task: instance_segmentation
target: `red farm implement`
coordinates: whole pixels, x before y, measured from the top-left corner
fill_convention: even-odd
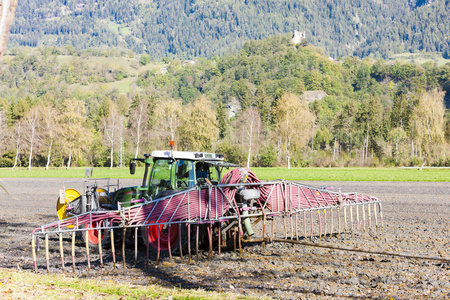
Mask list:
[[[46,267],[49,271],[49,238],[53,235],[52,241],[58,241],[62,268],[71,265],[74,271],[77,261],[75,249],[76,241],[82,240],[85,246],[87,267],[91,268],[90,252],[95,251],[99,254],[99,262],[102,267],[104,252],[109,252],[116,267],[116,247],[122,243],[122,260],[125,264],[125,247],[135,246],[135,262],[138,258],[138,243],[144,241],[147,263],[151,252],[158,262],[162,256],[178,255],[191,261],[194,254],[198,258],[199,248],[207,249],[210,257],[216,252],[219,256],[224,248],[242,249],[242,243],[261,243],[263,248],[266,243],[281,242],[307,244],[329,238],[352,234],[356,231],[376,230],[383,225],[380,199],[358,193],[346,193],[308,186],[294,181],[261,181],[251,171],[223,161],[223,155],[210,153],[168,151],[155,151],[150,155],[130,161],[130,171],[134,174],[135,160],[145,164],[145,172],[142,185],[123,188],[110,192],[111,185],[101,188],[95,183],[88,186],[84,195],[73,189],[67,189],[61,193],[57,206],[59,220],[36,228],[32,233],[32,250],[34,267],[37,272],[37,241],[44,238]],[[64,243],[71,243],[71,262],[65,262]],[[226,174],[223,169],[230,169]]]

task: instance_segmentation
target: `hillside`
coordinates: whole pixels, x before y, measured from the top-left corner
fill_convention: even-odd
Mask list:
[[[18,3],[15,22],[12,27],[9,46],[55,46],[72,45],[77,49],[96,48],[110,48],[129,49],[136,53],[148,53],[153,57],[176,56],[180,58],[211,57],[239,50],[247,40],[258,40],[277,35],[291,33],[295,30],[305,31],[309,43],[324,48],[328,56],[337,57],[356,55],[362,57],[368,56],[385,57],[396,53],[424,51],[441,52],[448,56],[449,46],[449,0],[424,1],[406,0],[365,1],[353,0],[299,1],[295,0],[275,1],[271,0],[255,1],[229,0],[210,1],[154,0],[139,1],[111,0],[107,1],[95,0],[51,0],[47,1],[23,0]]]

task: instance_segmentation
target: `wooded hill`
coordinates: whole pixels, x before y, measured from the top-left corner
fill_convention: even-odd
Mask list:
[[[238,53],[194,61],[167,60],[165,64],[155,64],[148,55],[136,56],[116,50],[102,51],[87,50],[79,51],[72,47],[13,48],[4,59],[0,81],[0,166],[67,166],[71,164],[97,166],[123,166],[129,157],[167,148],[169,140],[175,140],[178,150],[215,151],[224,153],[229,160],[251,166],[291,165],[296,166],[421,165],[425,158],[427,165],[449,165],[450,117],[444,106],[445,95],[450,90],[450,63],[441,66],[429,61],[421,65],[409,63],[389,63],[367,59],[347,58],[334,62],[320,49],[305,43],[292,45],[290,34],[246,43]]]
[[[9,40],[10,46],[60,46],[71,45],[78,49],[97,48],[118,48],[122,50],[131,50],[137,54],[146,53],[159,59],[165,56],[182,58],[211,57],[240,50],[247,40],[260,40],[272,36],[292,33],[296,30],[305,31],[308,42],[324,49],[326,54],[332,57],[356,56],[363,57],[370,56],[386,58],[393,54],[405,52],[439,52],[449,58],[450,0],[385,0],[381,1],[343,0],[310,1],[286,0],[281,1],[267,0],[250,1],[226,0],[207,1],[159,0],[136,1],[120,0],[50,0],[46,1],[30,0],[20,0]]]

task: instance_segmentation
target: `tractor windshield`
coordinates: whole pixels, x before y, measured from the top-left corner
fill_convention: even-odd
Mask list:
[[[149,194],[154,198],[158,198],[159,193],[169,190],[182,190],[194,186],[195,182],[194,167],[194,161],[180,160],[175,161],[171,159],[155,159],[149,183]]]

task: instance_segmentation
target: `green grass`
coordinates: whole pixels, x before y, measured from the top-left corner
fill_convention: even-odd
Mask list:
[[[389,58],[390,61],[399,61],[403,62],[410,63],[422,64],[426,62],[431,61],[435,63],[440,66],[445,65],[445,64],[450,62],[450,60],[442,58],[442,53],[436,52],[430,52],[410,53],[409,52],[405,53],[395,54],[390,57]]]
[[[84,279],[58,274],[39,275],[28,271],[15,271],[4,269],[0,269],[0,298],[5,299],[95,299],[99,298],[104,299],[168,299],[170,296],[174,299],[251,299],[248,297],[241,297],[238,295],[230,293],[211,292],[200,289],[191,290],[178,288],[167,288],[152,284],[148,285],[140,285],[132,284],[132,279],[129,284],[118,284],[114,283],[114,277],[110,276],[112,280],[102,280]]]
[[[280,179],[304,181],[434,181],[445,182],[450,181],[450,169],[424,169],[419,171],[418,168],[331,168],[294,168],[290,169],[282,168],[252,168],[253,172],[261,179]]]
[[[421,171],[416,168],[294,168],[290,169],[282,168],[251,168],[254,173],[262,180],[268,180],[281,179],[301,181],[427,181],[446,182],[450,181],[450,169],[443,169],[425,168]],[[43,168],[32,168],[30,172],[25,168],[20,168],[13,171],[10,169],[0,168],[0,178],[85,178],[85,168],[71,168],[68,170],[64,168],[53,168],[46,170]],[[136,167],[136,175],[130,175],[128,168],[94,168],[93,178],[116,178],[139,179],[143,177],[144,167]]]

